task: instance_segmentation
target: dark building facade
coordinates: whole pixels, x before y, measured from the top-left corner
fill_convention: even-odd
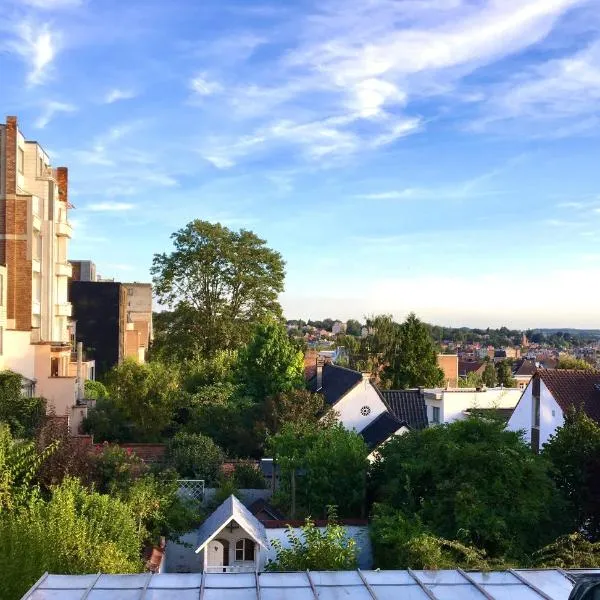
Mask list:
[[[101,377],[105,374],[114,366],[122,362],[125,355],[125,340],[127,320],[127,289],[120,283],[116,282],[70,281],[69,288],[69,300],[72,305],[72,317],[76,322],[76,339],[83,342],[86,355],[95,360],[97,377]]]

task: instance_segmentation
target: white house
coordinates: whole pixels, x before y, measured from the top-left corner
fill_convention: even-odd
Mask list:
[[[464,388],[457,388],[453,389],[424,389],[424,394],[428,420],[429,424],[449,423],[467,418],[470,410],[477,409],[512,409],[517,405],[522,392],[516,388],[484,388],[480,389]]]
[[[576,408],[584,410],[588,416],[600,423],[600,371],[591,371],[552,369],[539,369],[533,377],[523,393],[508,422],[507,429],[514,431],[523,431],[526,441],[530,443],[534,451],[538,451],[559,426],[564,425],[564,415],[569,409]]]

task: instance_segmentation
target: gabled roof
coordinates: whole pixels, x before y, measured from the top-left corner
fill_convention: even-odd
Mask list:
[[[207,518],[201,526],[199,532],[196,553],[198,553],[223,529],[233,520],[257,543],[267,549],[268,543],[264,526],[234,495],[231,495]]]
[[[270,518],[272,520],[284,520],[285,516],[277,509],[265,500],[263,498],[259,498],[251,505],[250,505],[249,509],[254,516],[255,516],[262,512],[266,513]]]
[[[514,376],[532,376],[536,371],[536,364],[534,360],[528,359],[523,359],[515,365]]]
[[[398,421],[407,423],[411,429],[422,429],[428,426],[427,412],[424,398],[421,392],[417,389],[411,390],[379,390],[382,398]]]
[[[363,379],[362,373],[347,368],[332,364],[324,364],[323,369],[322,389],[318,390],[316,377],[312,378],[309,384],[309,389],[314,392],[318,391],[324,395],[326,401],[329,405],[333,406]]]
[[[484,361],[466,360],[459,360],[458,366],[458,370],[459,376],[465,376],[472,372],[478,371],[484,365]]]
[[[582,408],[590,418],[600,422],[600,371],[592,371],[561,369],[540,369],[537,373],[548,389],[562,410],[566,412],[571,408]]]
[[[408,427],[407,423],[399,421],[394,415],[389,412],[385,411],[375,419],[364,429],[360,433],[369,449],[374,449],[395,433],[402,427]]]

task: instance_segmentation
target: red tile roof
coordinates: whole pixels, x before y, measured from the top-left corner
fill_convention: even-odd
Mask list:
[[[571,408],[582,408],[590,418],[600,422],[600,371],[592,371],[561,369],[543,369],[537,371],[539,376],[563,411],[567,411]]]

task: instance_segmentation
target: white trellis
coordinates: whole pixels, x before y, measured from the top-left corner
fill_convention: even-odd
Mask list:
[[[197,501],[201,502],[204,500],[205,484],[204,480],[182,479],[178,480],[179,486],[179,493],[184,496]]]

